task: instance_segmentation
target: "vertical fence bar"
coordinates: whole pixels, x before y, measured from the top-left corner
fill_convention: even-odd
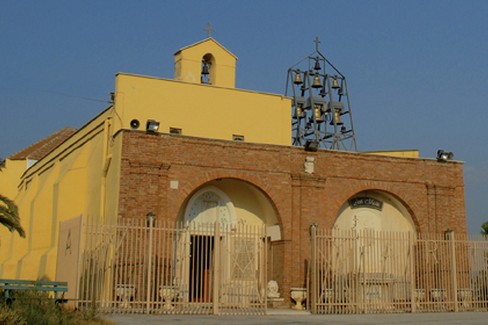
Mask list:
[[[316,315],[317,311],[317,290],[319,285],[318,281],[317,272],[317,233],[317,226],[318,225],[314,224],[310,226],[310,230],[312,242],[311,263],[310,262],[311,268],[311,286],[310,284],[311,290],[311,312]]]
[[[409,257],[408,261],[410,270],[410,302],[412,314],[413,313],[417,312],[418,303],[417,303],[421,290],[417,291],[417,282],[415,266],[416,265],[415,260],[415,233],[410,232],[408,236],[409,246]]]
[[[220,271],[221,262],[220,255],[220,223],[216,221],[215,225],[214,236],[214,266],[213,289],[213,298],[212,296],[213,304],[213,314],[218,316],[219,312],[219,298],[220,276],[221,278]]]
[[[450,252],[451,272],[452,294],[454,306],[454,311],[458,313],[458,298],[457,291],[458,293],[457,272],[457,264],[455,242],[454,234],[451,230],[447,234],[447,239],[449,240],[450,246]]]
[[[151,298],[152,270],[152,259],[153,237],[154,215],[150,214],[148,214],[148,220],[149,226],[148,224],[149,230],[148,254],[147,271],[147,282],[146,305],[146,313],[149,314],[151,310],[151,303],[152,299]]]

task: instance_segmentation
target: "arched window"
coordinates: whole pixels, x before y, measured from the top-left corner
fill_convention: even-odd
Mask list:
[[[212,84],[214,80],[213,79],[215,67],[215,60],[212,54],[208,53],[202,57],[201,78],[201,83],[206,84]]]

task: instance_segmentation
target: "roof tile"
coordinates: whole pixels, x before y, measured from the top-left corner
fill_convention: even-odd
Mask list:
[[[30,159],[39,160],[45,156],[68,138],[78,130],[74,129],[76,128],[66,127],[58,131],[31,145],[8,157],[9,159],[14,160]]]

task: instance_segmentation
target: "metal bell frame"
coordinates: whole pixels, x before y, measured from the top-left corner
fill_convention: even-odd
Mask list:
[[[308,144],[313,143],[319,148],[349,151],[357,151],[354,129],[346,78],[318,49],[319,39],[315,38],[316,50],[312,53],[288,69],[285,95],[292,97],[292,144],[296,146],[304,146],[306,149]]]

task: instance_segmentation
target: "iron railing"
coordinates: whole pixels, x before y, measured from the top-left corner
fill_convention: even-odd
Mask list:
[[[443,234],[416,234],[409,232],[381,232],[370,230],[328,230],[311,227],[312,251],[312,266],[309,298],[310,302],[309,307],[313,313],[353,314],[358,313],[426,312],[441,311],[488,311],[488,242],[485,238],[469,239],[465,236],[447,232]]]
[[[189,223],[183,224],[159,221],[154,224],[146,224],[145,220],[126,220],[114,226],[92,224],[84,226],[84,237],[78,306],[83,309],[95,305],[101,311],[127,313],[197,314],[266,314],[266,235],[264,226]]]

